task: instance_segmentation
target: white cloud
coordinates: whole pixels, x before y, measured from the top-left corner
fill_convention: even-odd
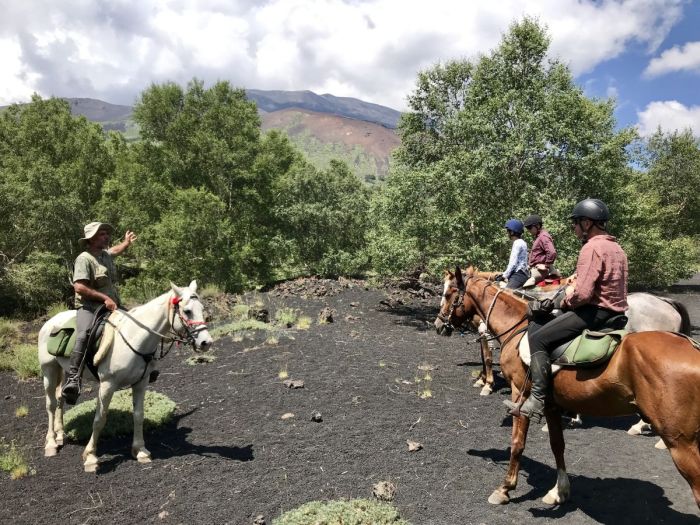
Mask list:
[[[673,100],[671,101],[656,101],[651,103],[642,111],[637,113],[638,119],[638,127],[639,131],[642,136],[648,136],[656,132],[659,127],[664,131],[682,131],[691,127],[696,136],[700,135],[700,106],[687,106],[677,101]]]
[[[644,73],[648,77],[653,77],[676,71],[695,71],[700,72],[700,41],[696,42],[689,42],[682,46],[676,46],[663,52],[660,56],[651,60]]]
[[[136,95],[152,82],[168,80],[184,83],[195,76],[209,82],[224,78],[236,86],[263,89],[310,90],[355,97],[404,110],[406,95],[413,89],[417,72],[439,61],[474,56],[492,50],[512,22],[530,14],[548,26],[552,39],[551,53],[569,64],[575,75],[589,71],[598,64],[619,55],[636,42],[653,52],[682,15],[682,0],[514,0],[432,1],[428,4],[418,0],[134,0],[46,2],[39,0],[6,3],[0,23],[3,62],[0,75],[0,104],[28,99],[34,90],[45,96],[92,96],[119,103],[132,103]]]

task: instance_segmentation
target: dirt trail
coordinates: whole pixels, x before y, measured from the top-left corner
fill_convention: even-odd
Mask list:
[[[431,327],[439,300],[435,297],[400,291],[366,289],[358,282],[348,282],[332,293],[304,298],[290,286],[284,293],[269,292],[261,295],[271,313],[284,306],[297,308],[315,321],[309,330],[289,330],[278,334],[278,344],[265,344],[266,333],[236,342],[226,337],[215,344],[216,361],[191,367],[184,363],[189,350],[174,350],[163,363],[161,376],[153,388],[178,402],[177,418],[165,429],[145,436],[154,461],[142,466],[129,458],[130,437],[101,442],[102,463],[98,476],[82,473],[81,445],[69,442],[54,459],[42,456],[46,421],[42,389],[38,381],[18,384],[10,374],[0,373],[0,435],[29,446],[30,462],[37,474],[15,482],[0,474],[0,523],[213,523],[250,524],[261,513],[267,521],[310,500],[369,497],[376,481],[390,480],[398,487],[394,502],[402,516],[414,524],[546,523],[555,520],[569,524],[618,523],[698,524],[698,511],[688,486],[676,470],[667,451],[655,450],[653,436],[630,437],[624,431],[635,419],[587,420],[583,428],[566,431],[568,469],[572,485],[572,501],[561,507],[547,507],[540,500],[556,481],[547,434],[531,428],[519,481],[512,503],[501,508],[487,504],[488,495],[500,482],[507,466],[510,426],[501,403],[509,392],[501,379],[491,397],[480,397],[469,376],[480,366],[473,334],[440,339]],[[700,336],[700,294],[693,285],[672,295],[688,305],[696,336]],[[277,376],[281,370],[304,382],[304,388],[288,389]],[[334,323],[318,325],[315,318],[324,306],[335,310]],[[13,415],[18,405],[27,405],[31,413],[20,420]],[[422,443],[423,450],[408,452],[408,439]],[[322,422],[312,421],[312,413],[321,412]]]

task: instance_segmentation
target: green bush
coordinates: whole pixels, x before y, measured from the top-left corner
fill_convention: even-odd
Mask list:
[[[0,470],[2,470],[9,473],[12,479],[18,479],[27,475],[30,473],[26,458],[22,450],[16,445],[14,441],[8,444],[4,440],[0,438]]]
[[[37,346],[32,344],[21,344],[15,346],[8,350],[0,351],[0,370],[13,370],[19,379],[24,380],[34,377],[41,377],[41,371],[38,359],[38,355]]]
[[[0,350],[7,348],[12,344],[18,340],[20,333],[20,322],[0,317]]]
[[[50,253],[44,252],[33,252],[23,262],[9,266],[6,273],[6,285],[9,289],[10,299],[16,303],[18,310],[25,314],[37,314],[45,312],[49,305],[62,301],[70,291],[70,276],[68,270],[62,263],[60,258]]]
[[[296,509],[287,512],[272,521],[272,525],[306,525],[310,524],[319,525],[382,525],[386,524],[397,525],[408,525],[408,522],[400,518],[395,508],[388,504],[366,499],[356,499],[348,501],[330,501],[324,502],[316,501],[307,503]]]
[[[133,434],[133,399],[131,390],[122,390],[115,393],[109,407],[107,422],[100,437],[127,436]],[[66,435],[80,442],[87,441],[91,435],[96,405],[96,398],[79,404],[67,412],[64,417]],[[144,404],[144,432],[150,431],[166,424],[171,420],[176,409],[176,403],[164,395],[147,389]]]

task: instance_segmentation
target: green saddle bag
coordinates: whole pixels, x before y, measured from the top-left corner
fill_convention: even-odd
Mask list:
[[[555,362],[555,364],[572,367],[593,367],[598,366],[606,362],[610,359],[617,348],[623,337],[629,333],[627,330],[616,330],[605,332],[598,332],[585,329],[583,333],[571,342],[561,356]]]
[[[48,340],[47,347],[48,353],[51,355],[61,357],[69,357],[75,344],[76,334],[76,316],[73,316],[59,328],[53,330]]]

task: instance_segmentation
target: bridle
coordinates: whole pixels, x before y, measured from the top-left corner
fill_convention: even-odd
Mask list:
[[[175,295],[167,302],[169,332],[165,334],[156,331],[145,325],[135,318],[129,313],[125,311],[118,312],[127,317],[132,321],[140,328],[160,338],[160,353],[157,347],[151,352],[148,353],[140,352],[128,341],[122,332],[114,323],[107,319],[106,322],[110,324],[121,337],[124,342],[131,351],[142,358],[146,365],[139,381],[143,378],[150,362],[153,360],[159,360],[165,357],[176,343],[180,346],[182,343],[189,344],[196,350],[196,337],[199,332],[207,329],[207,325],[205,321],[198,321],[192,320],[186,317],[180,308],[181,298]],[[181,330],[175,330],[174,323],[176,314],[181,322]],[[194,298],[198,299],[197,294],[191,294],[190,299]],[[169,346],[165,350],[165,344],[168,340]],[[184,330],[184,335],[180,332]]]
[[[438,319],[443,322],[446,329],[454,331],[455,327],[452,322],[453,315],[458,307],[462,306],[469,280],[476,277],[468,275],[464,281],[463,286],[458,288],[458,294],[450,306],[449,314],[445,317],[441,312],[438,316]],[[527,312],[522,318],[517,321],[514,325],[499,334],[487,336],[488,331],[480,335],[475,342],[481,340],[490,341],[495,340],[502,336],[511,332],[527,319]],[[493,298],[483,322],[488,328],[489,324],[489,320],[499,296],[505,289],[499,288]],[[519,334],[527,330],[527,326],[513,333],[500,345],[503,346],[513,338]],[[480,316],[483,313],[479,312]],[[477,279],[486,280],[482,278]]]
[[[180,308],[181,298],[177,296],[173,296],[169,302],[169,305],[172,305],[172,317],[169,321],[170,329],[170,335],[177,336],[170,339],[174,342],[191,344],[194,350],[196,347],[196,337],[199,332],[207,329],[207,325],[205,321],[195,321],[190,319],[185,316]],[[177,315],[185,332],[184,336],[178,331],[174,329],[175,314]],[[190,298],[198,299],[197,294],[192,294]],[[163,341],[163,336],[160,341]]]

